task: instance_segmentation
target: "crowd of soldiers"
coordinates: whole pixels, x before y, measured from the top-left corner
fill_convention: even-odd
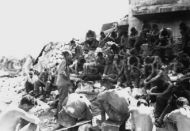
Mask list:
[[[106,90],[130,87],[131,89],[136,88],[144,89],[146,94],[135,99],[143,99],[147,102],[142,101],[140,102],[145,103],[150,106],[152,102],[157,104],[155,104],[154,116],[156,120],[155,124],[159,127],[163,125],[163,119],[165,115],[175,109],[177,107],[170,107],[178,97],[185,97],[189,102],[190,98],[189,80],[190,62],[190,28],[184,22],[180,23],[179,28],[181,35],[181,42],[177,44],[173,36],[172,29],[168,28],[164,28],[160,29],[158,25],[145,22],[142,26],[142,30],[140,32],[134,27],[131,28],[129,34],[127,30],[118,32],[117,28],[111,32],[107,34],[103,32],[100,33],[100,37],[98,40],[94,31],[90,30],[86,33],[86,39],[84,42],[80,43],[73,39],[69,43],[69,50],[63,52],[62,54],[64,59],[61,63],[57,63],[51,68],[46,68],[41,72],[36,73],[34,69],[30,69],[28,78],[27,79],[25,85],[26,92],[31,94],[37,98],[42,98],[40,99],[48,98],[53,90],[58,90],[59,94],[56,102],[52,103],[57,106],[58,111],[57,116],[62,118],[66,116],[63,110],[63,106],[66,100],[70,99],[68,94],[74,93],[80,83],[85,82],[92,82],[99,81],[102,85],[106,86]],[[88,112],[87,119],[92,119],[92,116]]]

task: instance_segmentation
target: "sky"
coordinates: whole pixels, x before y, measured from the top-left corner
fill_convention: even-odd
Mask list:
[[[0,56],[11,56],[21,58],[29,54],[35,57],[37,56],[44,45],[51,41],[54,42],[67,42],[73,38],[77,38],[84,39],[86,33],[89,29],[94,30],[98,35],[101,28],[102,24],[117,21],[123,17],[128,13],[128,0],[0,0]]]

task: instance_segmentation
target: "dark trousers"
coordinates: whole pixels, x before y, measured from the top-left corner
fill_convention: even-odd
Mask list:
[[[43,83],[38,80],[34,83],[34,92],[35,96],[38,96],[44,93],[44,89],[43,89],[45,86]]]
[[[34,84],[28,81],[26,81],[25,85],[25,89],[28,94],[29,92],[34,90]]]

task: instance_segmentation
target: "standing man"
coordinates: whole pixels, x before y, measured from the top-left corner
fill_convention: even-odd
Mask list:
[[[72,82],[71,84],[70,77],[69,66],[71,59],[71,53],[70,55],[69,51],[65,51],[62,53],[64,58],[62,62],[60,64],[58,68],[58,74],[56,84],[58,89],[59,95],[58,110],[58,122],[61,126],[61,121],[59,116],[60,116],[59,114],[62,108],[62,106],[63,102],[68,95],[69,89],[70,88],[72,87]]]

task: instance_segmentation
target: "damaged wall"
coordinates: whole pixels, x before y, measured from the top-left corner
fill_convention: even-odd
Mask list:
[[[171,4],[182,3],[189,2],[189,0],[130,0],[130,4],[132,5],[139,6],[145,6],[156,5]]]
[[[185,21],[189,26],[190,24],[190,17],[189,19],[190,13],[190,1],[188,0],[129,0],[130,7],[129,16],[129,25],[130,25],[129,29],[134,26],[139,30],[141,30],[143,20],[144,21],[148,21],[146,22],[154,23],[158,24],[160,28],[165,27],[167,27],[172,28],[174,37],[176,38],[180,37],[179,27],[179,23],[182,21]]]

